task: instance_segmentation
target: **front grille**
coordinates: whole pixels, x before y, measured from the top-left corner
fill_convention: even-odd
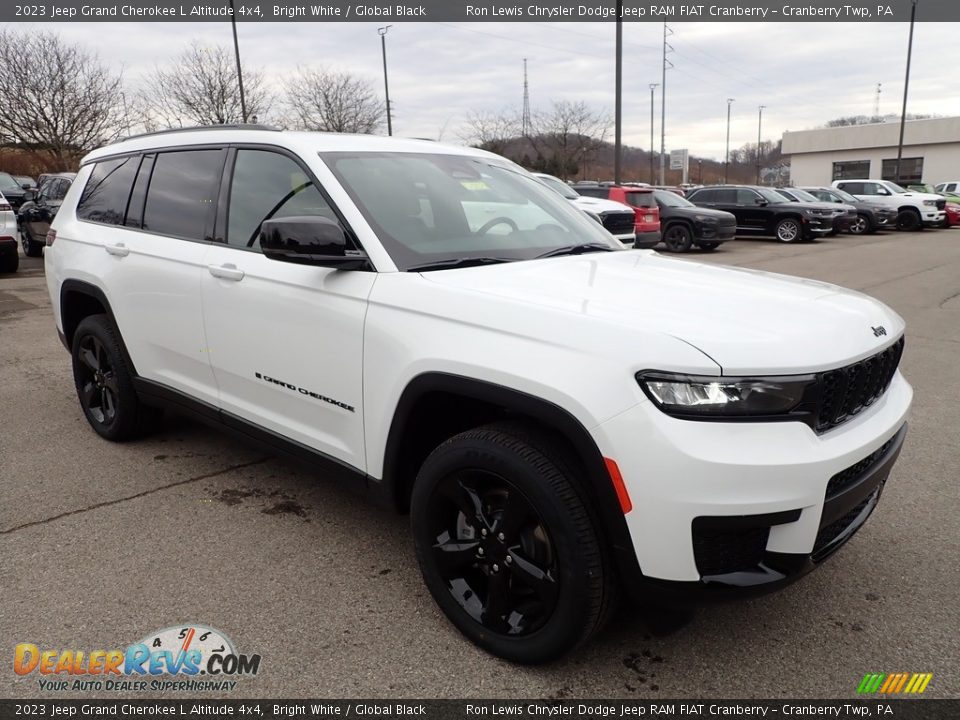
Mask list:
[[[701,576],[720,575],[754,569],[763,559],[770,531],[769,527],[729,530],[698,527],[700,518],[696,518],[693,523],[692,536],[696,565]]]
[[[821,398],[816,424],[816,431],[822,432],[838,425],[852,417],[868,407],[880,397],[889,385],[898,366],[904,348],[904,340],[902,336],[896,343],[880,353],[871,357],[843,368],[822,373],[820,378]]]
[[[936,200],[936,206],[938,210],[945,210],[946,204],[946,199]]]
[[[602,225],[612,234],[624,234],[633,232],[635,223],[635,214],[632,212],[612,212],[601,215]]]
[[[879,488],[871,494],[846,514],[831,524],[820,529],[815,540],[812,556],[814,561],[818,562],[823,559],[834,549],[829,546],[847,530],[857,519],[866,507],[874,501],[880,490]]]
[[[826,493],[827,502],[835,496],[860,479],[863,473],[885,456],[894,443],[896,436],[889,440],[880,448],[858,462],[836,474],[829,480]]]

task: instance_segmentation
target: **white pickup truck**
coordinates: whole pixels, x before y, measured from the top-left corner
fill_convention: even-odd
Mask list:
[[[897,225],[900,230],[919,230],[927,226],[940,226],[945,218],[945,198],[940,195],[909,191],[891,181],[864,179],[846,179],[833,181],[832,186],[843,190],[859,199],[882,203],[898,211]]]

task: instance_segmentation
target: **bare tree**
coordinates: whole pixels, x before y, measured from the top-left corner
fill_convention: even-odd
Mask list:
[[[144,126],[148,129],[189,125],[208,125],[238,123],[243,121],[236,67],[233,53],[220,46],[205,47],[195,41],[167,68],[157,68],[145,77],[137,101]],[[261,73],[243,67],[243,78],[248,122],[257,116],[260,121],[265,120],[271,98]]]
[[[318,131],[368,134],[376,132],[384,123],[386,115],[385,104],[374,89],[370,81],[346,72],[340,72],[324,69],[298,68],[298,72],[285,83],[285,105],[291,117],[291,124],[301,129]]]
[[[598,151],[604,146],[612,121],[606,113],[592,111],[584,102],[554,101],[551,110],[534,113],[532,120],[532,130],[529,140],[536,154],[534,165],[539,169],[566,178],[577,174],[581,165],[591,162]]]
[[[466,116],[466,127],[460,137],[463,141],[497,154],[505,155],[511,141],[517,138],[520,133],[520,125],[515,112],[506,109],[498,112],[482,111],[469,111]]]
[[[7,140],[22,143],[31,153],[56,169],[69,169],[80,154],[118,137],[122,127],[122,77],[102,64],[97,56],[77,45],[69,44],[56,34],[36,31],[22,32],[0,29],[0,91],[0,127]]]

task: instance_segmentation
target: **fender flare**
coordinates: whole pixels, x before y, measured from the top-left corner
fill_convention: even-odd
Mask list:
[[[75,279],[66,279],[60,286],[60,315],[62,326],[61,339],[68,352],[72,352],[72,341],[76,326],[67,327],[66,319],[69,313],[67,303],[67,296],[71,294],[79,294],[95,299],[104,309],[111,323],[116,330],[125,362],[133,375],[138,376],[136,369],[127,349],[120,329],[107,296],[101,288],[89,282]]]

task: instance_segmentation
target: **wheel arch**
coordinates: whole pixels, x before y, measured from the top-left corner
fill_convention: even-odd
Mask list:
[[[79,324],[88,316],[105,313],[116,330],[123,356],[133,375],[138,374],[126,347],[110,303],[103,290],[90,282],[74,279],[67,279],[62,284],[60,290],[60,315],[62,327],[62,340],[69,353],[72,351],[74,335]]]
[[[393,415],[386,443],[382,484],[391,497],[393,506],[401,512],[406,512],[417,471],[431,450],[442,441],[466,429],[507,417],[528,420],[564,439],[583,474],[577,482],[598,514],[598,530],[613,554],[620,577],[638,577],[640,571],[625,518],[601,452],[589,432],[577,418],[564,408],[552,402],[503,385],[441,372],[429,372],[414,377],[402,392]],[[446,407],[450,413],[437,413],[437,409]],[[465,410],[465,416],[457,416]]]

